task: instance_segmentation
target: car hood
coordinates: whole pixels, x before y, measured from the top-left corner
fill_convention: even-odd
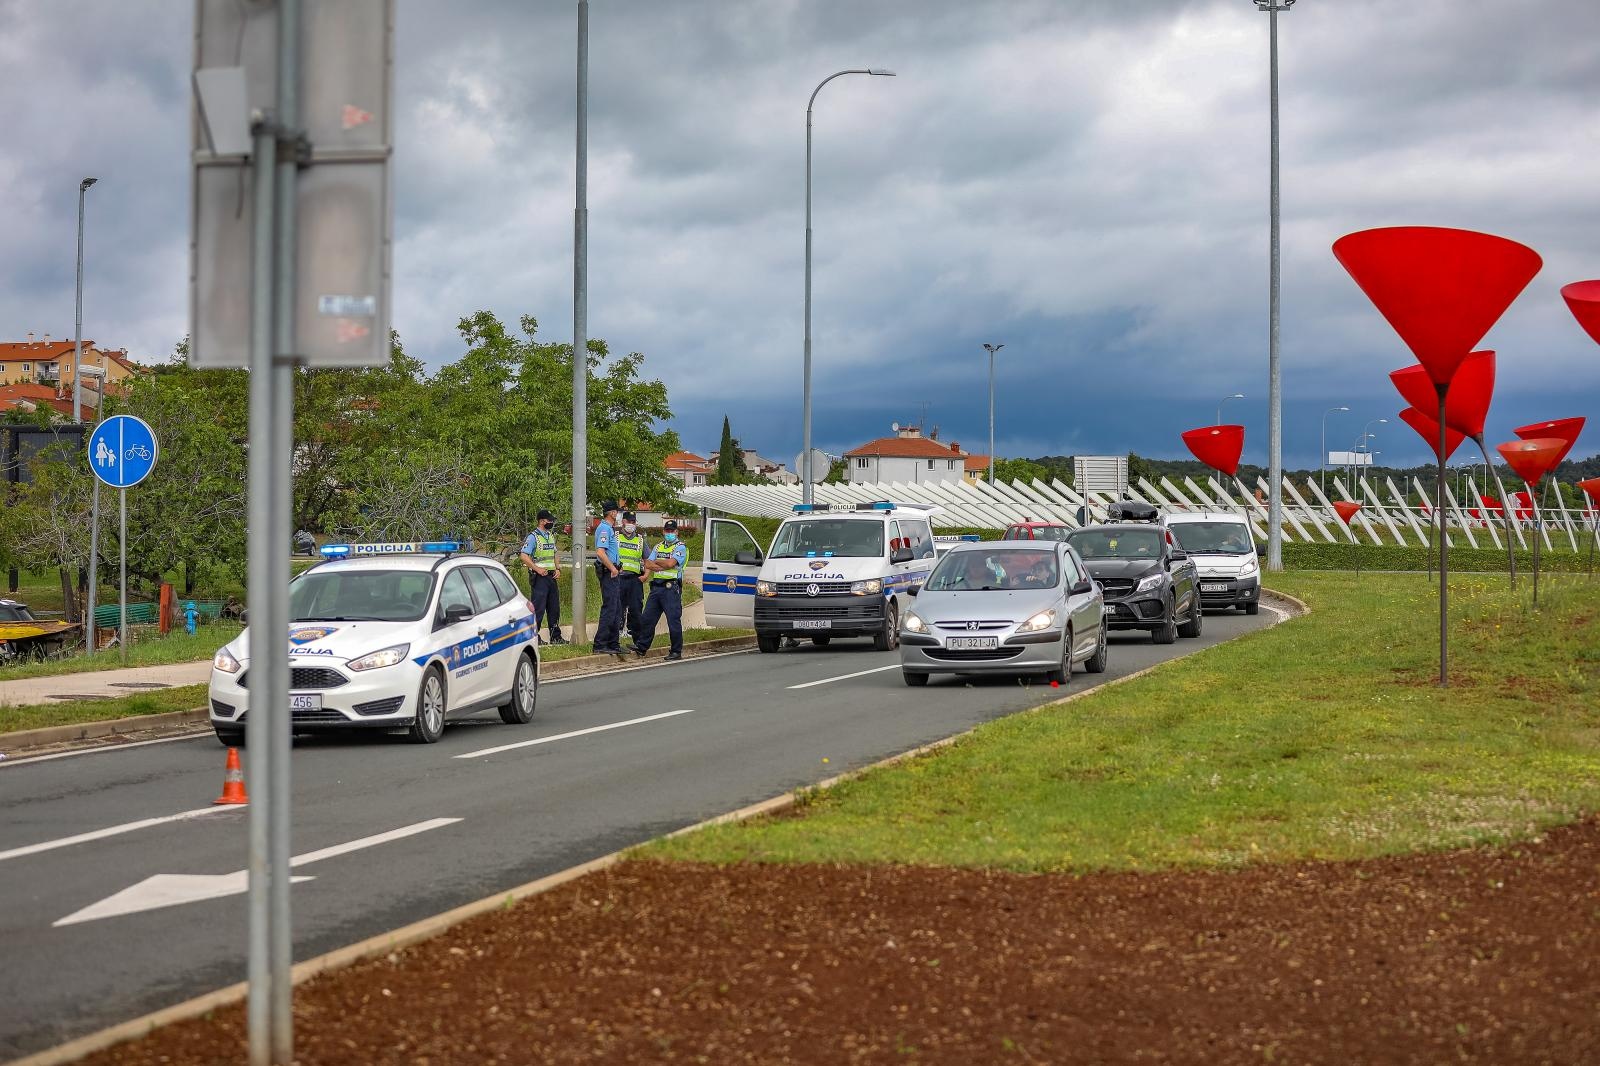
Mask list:
[[[418,621],[359,621],[355,622],[307,622],[290,624],[287,630],[290,660],[300,666],[318,662],[344,662],[396,644],[414,640],[418,633],[427,631],[425,623]],[[241,663],[250,659],[250,631],[247,627],[226,649]]]
[[[1160,560],[1144,559],[1087,559],[1083,561],[1090,575],[1096,579],[1135,579],[1151,573],[1160,572]]]
[[[1018,590],[923,592],[915,599],[913,609],[927,623],[976,620],[1002,620],[1020,622],[1039,612],[1055,607],[1061,602],[1064,591],[1060,586],[1054,588]]]

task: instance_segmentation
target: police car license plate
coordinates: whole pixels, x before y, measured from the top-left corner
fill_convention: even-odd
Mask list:
[[[993,649],[998,647],[998,637],[949,637],[947,643],[950,650],[970,650]]]
[[[1202,593],[1209,592],[1224,592],[1228,591],[1228,587],[1226,583],[1201,583],[1199,587]]]
[[[795,629],[813,630],[826,629],[831,629],[831,620],[825,619],[813,619],[807,620],[796,620],[793,624]]]
[[[323,708],[320,694],[291,694],[289,698],[290,711],[319,711]]]

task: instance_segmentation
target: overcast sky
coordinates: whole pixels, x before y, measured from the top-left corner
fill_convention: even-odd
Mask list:
[[[1246,459],[1266,461],[1268,178],[1267,16],[1242,0],[593,0],[591,26],[590,335],[645,354],[648,373],[666,380],[686,447],[712,450],[726,413],[743,443],[787,463],[800,448],[805,102],[818,80],[841,67],[887,66],[898,78],[841,77],[819,96],[815,133],[815,443],[837,453],[920,417],[975,452],[987,443],[987,341],[999,343],[997,451],[1003,455],[1120,452],[1180,456],[1180,431],[1213,421],[1218,397],[1241,391],[1224,416],[1247,425]],[[1316,465],[1322,411],[1349,404],[1329,419],[1329,447],[1349,447],[1367,419],[1390,418],[1376,441],[1381,463],[1422,461],[1423,443],[1394,418],[1400,405],[1385,376],[1411,357],[1330,255],[1330,242],[1350,230],[1397,224],[1449,225],[1500,233],[1539,250],[1546,267],[1484,343],[1501,352],[1490,444],[1533,419],[1600,413],[1600,351],[1574,324],[1557,295],[1564,282],[1600,276],[1600,4],[1532,5],[1491,0],[1301,0],[1280,22],[1283,167],[1283,348],[1286,464]],[[146,360],[164,357],[187,330],[188,96],[192,7],[188,0],[0,0],[0,279],[0,339],[72,335],[76,182],[90,173],[85,334]],[[542,337],[570,340],[575,4],[561,0],[398,0],[394,323],[409,352],[436,366],[460,355],[456,321],[477,309],[538,317]]]

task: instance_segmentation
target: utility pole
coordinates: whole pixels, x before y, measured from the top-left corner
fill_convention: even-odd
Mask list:
[[[574,251],[574,281],[572,529],[571,540],[573,560],[572,582],[573,629],[576,643],[587,641],[585,556],[587,529],[587,152],[588,35],[589,0],[577,0],[576,105]]]
[[[983,346],[989,354],[989,434],[988,483],[993,486],[995,478],[995,354],[1003,348],[1004,344],[999,345],[984,343]]]
[[[1280,346],[1280,172],[1277,19],[1279,11],[1287,12],[1296,0],[1254,0],[1259,10],[1269,13],[1270,61],[1270,186],[1269,373],[1269,516],[1267,568],[1272,571],[1282,570],[1282,412]]]

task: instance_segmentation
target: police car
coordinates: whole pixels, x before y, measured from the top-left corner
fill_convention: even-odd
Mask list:
[[[414,743],[438,741],[447,720],[495,707],[507,724],[527,723],[534,715],[540,672],[534,612],[502,564],[486,556],[462,553],[459,542],[323,545],[323,559],[291,581],[289,595],[290,712],[295,733],[360,729],[405,730]],[[209,688],[211,723],[221,743],[234,747],[244,742],[249,708],[251,631],[247,629],[215,655]]]

